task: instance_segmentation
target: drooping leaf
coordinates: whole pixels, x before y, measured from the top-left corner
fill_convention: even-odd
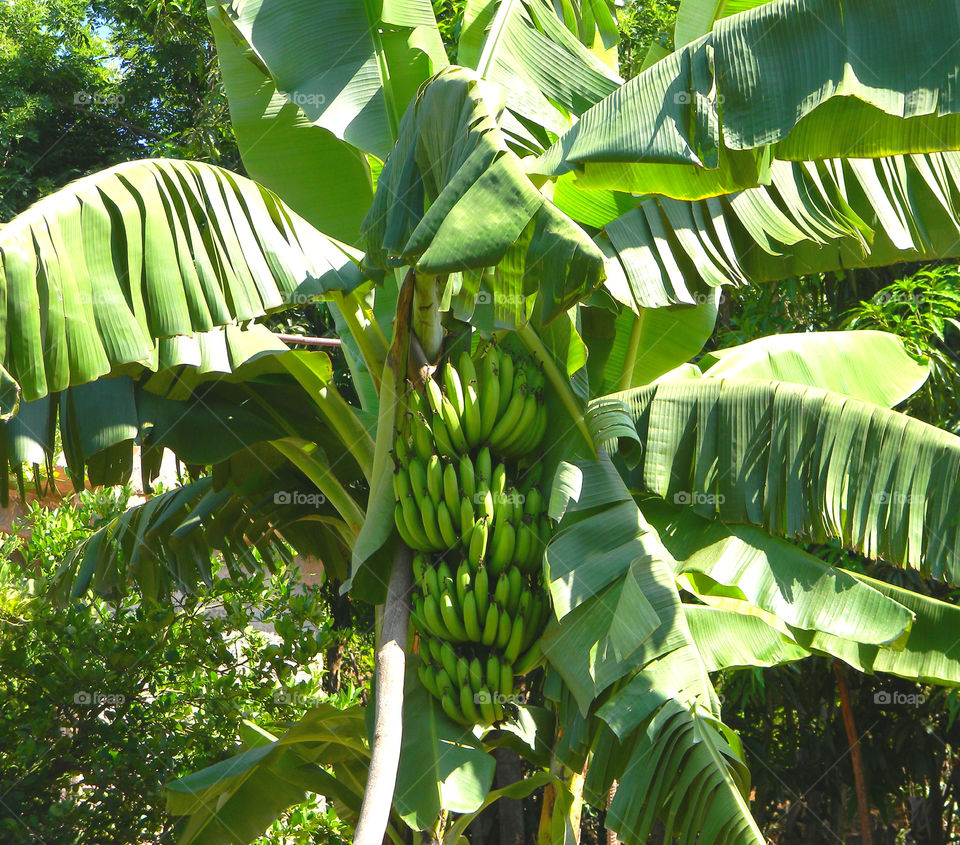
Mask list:
[[[337,777],[338,769],[358,763],[366,770],[370,755],[364,744],[364,725],[362,709],[357,706],[343,711],[322,702],[279,738],[250,723],[243,725],[245,750],[219,763],[171,782],[166,787],[168,813],[179,819],[177,841],[186,845],[234,845],[254,841],[287,808],[303,801],[308,791],[322,795],[334,803],[341,818],[348,821],[356,819],[363,793],[352,789],[348,777]],[[391,825],[389,833],[394,838],[396,829]]]
[[[377,3],[372,0],[321,0],[317,2],[274,0],[245,0],[220,6],[273,79],[275,87],[315,125],[324,128],[356,148],[384,160],[394,144],[400,118],[420,85],[448,63],[431,5],[427,0],[395,0]]]
[[[105,376],[129,364],[156,370],[156,339],[190,335],[261,317],[269,311],[322,296],[327,290],[349,291],[362,281],[350,250],[320,234],[272,194],[251,181],[213,166],[169,160],[149,160],[123,164],[80,180],[38,202],[0,230],[0,280],[6,305],[0,314],[0,331],[6,339],[3,368],[20,383],[27,401]]]
[[[714,584],[732,589],[755,606],[776,617],[792,628],[821,632],[862,644],[901,646],[913,622],[913,615],[901,605],[840,570],[826,565],[802,549],[753,527],[705,520],[688,508],[652,503],[645,506],[645,513],[656,527],[665,545],[678,564],[677,575],[694,578],[698,593],[710,593]]]
[[[363,226],[368,261],[381,268],[410,264],[421,274],[438,275],[498,265],[509,253],[508,267],[498,273],[493,294],[495,311],[514,324],[522,324],[529,316],[525,296],[536,294],[541,304],[542,322],[549,323],[600,283],[603,257],[588,235],[540,194],[523,171],[517,157],[509,150],[498,122],[503,112],[502,94],[470,72],[460,68],[443,71],[425,87],[403,119],[398,143],[379,179],[374,204]]]
[[[216,43],[218,60],[229,105],[231,122],[247,174],[280,196],[293,209],[319,230],[348,243],[357,242],[361,222],[372,200],[373,192],[369,167],[362,153],[344,142],[329,130],[312,123],[297,104],[279,92],[274,82],[217,0],[208,0],[207,11]]]
[[[662,196],[643,198],[636,209],[606,221],[596,240],[607,256],[607,275],[623,302],[632,298],[644,308],[693,301],[703,286],[742,285],[843,268],[887,265],[899,262],[955,256],[960,248],[960,157],[952,152],[875,159],[841,159],[813,162],[773,162],[769,184],[699,201],[681,201]],[[582,207],[566,202],[563,207],[583,216]],[[631,184],[624,189],[643,190],[640,184]]]
[[[957,536],[960,507],[960,438],[907,416],[819,389],[780,382],[696,379],[668,382],[613,395],[630,409],[642,448],[626,440],[619,441],[629,460],[637,463],[630,474],[631,484],[672,501],[686,496],[693,510],[705,517],[718,516],[730,523],[751,523],[781,536],[819,542],[832,538],[861,553],[956,583],[960,577]]]
[[[774,666],[810,657],[810,652],[757,617],[701,605],[684,604],[684,612],[694,641],[708,671],[747,666],[760,667]]]
[[[960,60],[960,16],[950,0],[905,6],[897,0],[777,0],[717,22],[712,31],[645,70],[587,112],[536,164],[538,172],[557,175],[575,168],[583,172],[587,187],[609,187],[690,199],[713,196],[758,184],[766,169],[766,155],[792,160],[877,156],[955,149],[960,143],[959,102],[951,84],[952,70]]]

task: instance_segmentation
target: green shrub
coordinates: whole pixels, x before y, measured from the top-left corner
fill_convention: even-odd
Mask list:
[[[57,555],[126,503],[126,494],[85,493],[78,508],[34,509],[23,524],[33,532],[29,541],[8,537],[0,547],[0,830],[0,842],[89,843],[172,842],[174,837],[163,809],[163,783],[229,756],[236,744],[238,723],[247,717],[268,728],[298,719],[314,700],[327,697],[321,687],[318,655],[333,640],[325,605],[318,588],[302,588],[294,570],[237,581],[218,578],[204,593],[181,600],[176,608],[142,607],[133,596],[113,604],[93,599],[56,606],[42,596],[43,579],[54,570]],[[308,804],[293,810],[263,843],[340,842],[338,821],[323,805]],[[358,676],[369,671],[370,649],[361,636],[350,644]],[[277,634],[255,630],[253,623],[268,623]],[[352,688],[337,697],[346,705],[354,695]]]

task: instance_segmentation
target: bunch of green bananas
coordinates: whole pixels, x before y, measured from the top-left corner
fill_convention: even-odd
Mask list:
[[[448,360],[427,383],[423,394],[411,392],[408,416],[395,442],[395,522],[403,541],[418,552],[414,558],[413,623],[420,636],[421,680],[451,718],[465,724],[492,724],[505,718],[504,705],[514,693],[516,678],[530,672],[542,659],[537,641],[551,610],[540,567],[552,529],[538,485],[541,469],[538,452],[548,421],[543,401],[544,378],[534,363],[488,343],[473,357],[464,352],[456,369]],[[516,485],[508,483],[520,459],[530,466]]]

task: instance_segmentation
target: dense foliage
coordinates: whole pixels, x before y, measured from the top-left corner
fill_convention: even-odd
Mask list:
[[[333,631],[322,587],[302,585],[297,569],[239,580],[220,576],[206,589],[180,601],[175,609],[142,606],[133,598],[114,604],[92,599],[55,606],[42,597],[44,578],[54,571],[63,548],[79,541],[126,506],[126,492],[82,493],[76,506],[67,503],[51,511],[37,504],[16,526],[24,536],[8,536],[2,547],[0,626],[0,787],[0,840],[9,842],[40,840],[58,845],[93,842],[171,842],[173,831],[164,810],[163,787],[168,780],[219,760],[234,745],[238,723],[246,719],[269,728],[295,720],[317,701],[330,700],[343,707],[356,701],[370,668],[369,638],[361,629],[349,635],[339,691],[332,697],[323,689],[322,652],[344,632]],[[314,800],[283,819],[264,843],[339,842],[340,826],[330,808]]]

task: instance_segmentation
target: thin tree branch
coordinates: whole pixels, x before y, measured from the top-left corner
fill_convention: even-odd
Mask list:
[[[862,755],[852,710],[849,691],[841,664],[836,658],[833,662],[833,668],[837,681],[845,730],[849,744],[858,804],[858,810],[861,829],[861,845],[872,845],[872,839],[870,817]]]

